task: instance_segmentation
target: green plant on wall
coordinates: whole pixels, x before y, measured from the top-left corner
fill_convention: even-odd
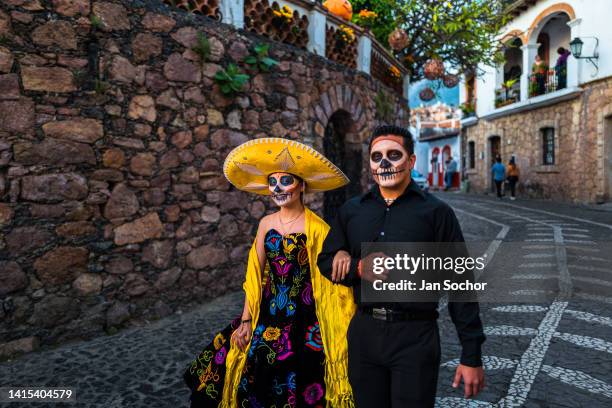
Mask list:
[[[256,67],[259,71],[266,72],[271,71],[269,70],[280,63],[269,56],[269,44],[257,44],[254,48],[253,53],[245,58],[245,62],[255,69]]]
[[[241,72],[237,65],[230,63],[226,69],[221,69],[217,71],[214,77],[215,82],[219,85],[222,93],[226,95],[230,95],[241,91],[250,78],[250,76]]]
[[[101,19],[101,18],[94,14],[93,13],[90,17],[90,23],[93,29],[98,29],[102,28],[103,23]]]
[[[211,49],[210,43],[208,39],[203,33],[199,32],[197,35],[196,44],[192,49],[199,57],[202,64],[208,59],[210,55]]]
[[[376,112],[378,118],[384,121],[389,122],[391,119],[394,109],[393,104],[390,99],[388,95],[383,91],[379,90],[375,98]]]

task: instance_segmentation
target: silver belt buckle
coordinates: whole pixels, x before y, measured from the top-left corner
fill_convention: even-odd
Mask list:
[[[381,320],[387,320],[387,309],[383,308],[373,308],[372,310],[372,314],[373,318]]]

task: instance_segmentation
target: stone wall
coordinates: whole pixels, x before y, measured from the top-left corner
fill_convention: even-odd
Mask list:
[[[501,153],[505,165],[514,153],[521,172],[519,193],[525,196],[537,198],[548,198],[578,202],[596,202],[605,198],[605,133],[604,124],[605,118],[612,115],[612,78],[582,85],[583,92],[575,98],[549,106],[518,113],[491,120],[480,119],[477,125],[466,128],[465,147],[470,140],[476,142],[476,168],[466,170],[472,189],[478,192],[491,191],[490,172],[491,162],[489,140],[490,136],[501,136]],[[553,127],[555,131],[555,165],[549,166],[542,165],[542,141],[540,131],[541,127]],[[479,158],[484,151],[484,159]]]
[[[324,131],[333,112],[340,110],[350,115],[353,123],[346,142],[359,146],[377,122],[374,116],[376,95],[383,89],[395,110],[395,123],[405,124],[404,102],[367,76],[288,45],[271,42],[271,55],[281,63],[269,73],[252,72],[246,89],[233,97],[223,96],[213,78],[220,67],[234,61],[247,70],[243,61],[255,44],[268,40],[207,19],[171,9],[157,1],[4,0],[0,4],[0,356],[74,338],[93,337],[126,325],[161,317],[241,286],[247,253],[260,216],[273,209],[267,199],[234,190],[222,176],[221,163],[231,148],[251,138],[274,136],[303,140],[322,150]],[[204,62],[194,50],[200,32],[209,38],[212,53]],[[311,206],[320,211],[322,196],[310,197]]]

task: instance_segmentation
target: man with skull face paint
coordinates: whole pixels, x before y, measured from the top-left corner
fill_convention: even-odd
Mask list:
[[[437,302],[421,303],[365,303],[360,300],[361,280],[371,281],[382,278],[365,269],[361,271],[361,244],[365,242],[464,242],[463,235],[453,211],[447,204],[421,190],[409,175],[416,161],[412,136],[407,129],[394,126],[381,126],[375,130],[370,141],[370,170],[376,184],[366,193],[348,200],[337,212],[318,258],[320,272],[333,282],[352,287],[358,310],[351,322],[348,330],[349,354],[349,380],[353,389],[357,408],[405,408],[434,407],[440,357],[440,343],[437,324]],[[481,345],[485,338],[479,315],[478,302],[449,302],[448,308],[462,344],[462,353],[452,386],[457,388],[463,379],[465,398],[475,396],[484,386],[484,375],[481,358]],[[378,256],[382,254],[375,253],[367,256]]]

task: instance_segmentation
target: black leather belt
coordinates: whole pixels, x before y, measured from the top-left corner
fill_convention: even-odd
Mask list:
[[[430,311],[420,310],[395,310],[390,308],[380,307],[365,306],[358,309],[361,313],[370,315],[376,319],[390,322],[391,321],[421,320],[435,320],[440,316],[436,309]]]

